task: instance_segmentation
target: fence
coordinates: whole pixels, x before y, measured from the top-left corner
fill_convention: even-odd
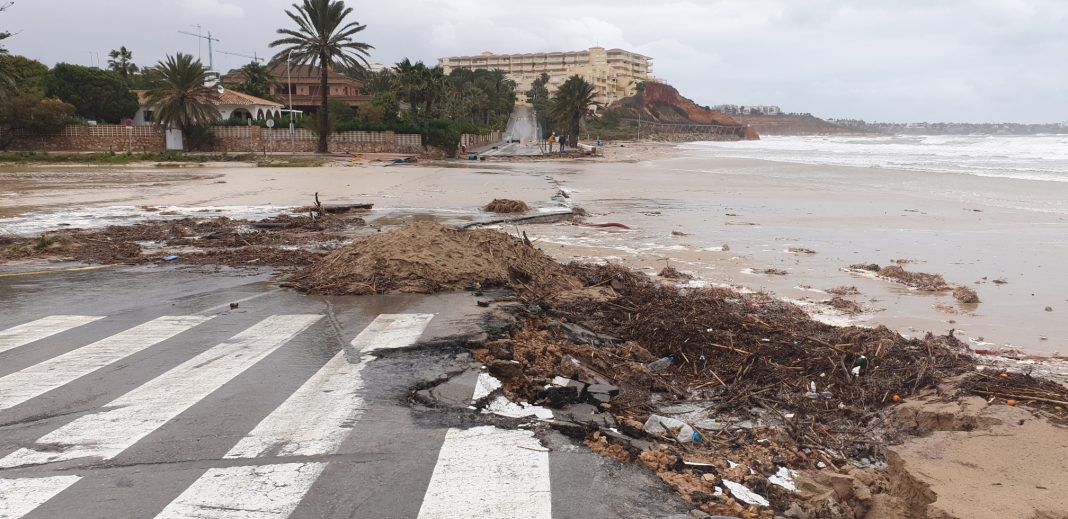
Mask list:
[[[495,131],[485,135],[471,134],[463,134],[461,137],[460,146],[470,151],[486,146],[499,143],[503,140],[502,132],[498,131]]]
[[[22,130],[11,130],[12,140],[7,149],[18,151],[74,151],[157,152],[166,150],[165,133],[156,126],[88,125],[70,125],[55,134],[41,135]],[[219,126],[212,129],[217,141],[212,151],[245,153],[278,152],[313,152],[317,150],[318,136],[307,129],[296,129],[291,136],[289,129],[267,129],[256,126],[244,127],[239,126],[225,127]],[[421,134],[398,134],[391,132],[375,132],[353,131],[335,133],[330,136],[329,149],[335,152],[364,153],[380,152],[421,154],[425,152]]]

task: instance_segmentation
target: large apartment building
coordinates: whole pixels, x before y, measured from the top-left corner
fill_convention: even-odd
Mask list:
[[[621,98],[634,95],[638,83],[651,79],[651,64],[652,58],[620,49],[605,49],[600,46],[581,51],[499,55],[488,51],[476,56],[447,57],[439,59],[439,63],[448,74],[454,69],[500,69],[516,82],[520,93],[525,93],[542,73],[546,73],[551,77],[548,87],[551,93],[573,75],[579,75],[595,86],[599,94],[598,101],[607,105]]]

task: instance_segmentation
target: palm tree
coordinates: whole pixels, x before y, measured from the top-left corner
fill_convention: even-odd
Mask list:
[[[567,125],[569,140],[568,145],[574,147],[577,143],[581,119],[591,113],[591,107],[600,106],[600,102],[596,101],[597,93],[595,87],[577,75],[573,75],[558,89],[552,100],[550,110],[553,118],[563,124]]]
[[[132,62],[132,52],[128,50],[124,45],[119,49],[110,51],[108,63],[110,70],[117,72],[122,76],[124,80],[128,79],[129,75],[135,74],[140,68]]]
[[[271,99],[271,88],[275,81],[270,68],[255,61],[252,61],[239,69],[243,80],[241,83],[231,86],[232,89],[254,96],[266,99]]]
[[[287,10],[286,14],[297,24],[298,29],[278,29],[277,33],[286,36],[271,43],[270,47],[285,46],[272,60],[275,64],[291,58],[297,65],[311,65],[320,67],[320,84],[321,100],[319,110],[319,128],[329,128],[328,99],[328,74],[335,64],[349,68],[365,68],[368,64],[366,58],[372,46],[366,43],[354,41],[353,37],[367,27],[354,21],[346,23],[345,19],[354,11],[341,0],[304,0],[301,5],[293,4],[294,11]],[[318,152],[325,153],[328,147],[328,132],[324,131],[319,134]]]
[[[216,87],[205,84],[210,80],[209,73],[200,61],[187,54],[179,53],[174,56],[168,56],[166,61],[160,61],[152,72],[159,84],[147,93],[147,103],[154,108],[156,124],[166,128],[179,128],[186,134],[195,127],[207,125],[220,119],[220,113],[216,103],[220,95]]]

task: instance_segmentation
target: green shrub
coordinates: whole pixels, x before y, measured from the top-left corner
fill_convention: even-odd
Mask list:
[[[44,235],[40,235],[34,244],[34,249],[39,251],[45,249],[49,247],[54,243],[51,239]]]

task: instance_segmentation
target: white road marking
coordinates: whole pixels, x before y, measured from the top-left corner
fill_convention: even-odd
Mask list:
[[[434,314],[381,314],[351,342],[356,351],[366,354],[381,350],[403,348],[413,345],[422,334]]]
[[[0,519],[18,519],[29,513],[81,479],[81,476],[72,476],[14,479],[0,479]]]
[[[325,467],[327,463],[294,463],[272,465],[219,468],[210,469],[165,508],[155,519],[285,519],[293,512]]]
[[[307,456],[333,454],[337,451],[363,412],[364,403],[361,395],[364,386],[360,371],[376,357],[365,355],[356,363],[351,362],[342,350],[329,361],[284,402],[264,419],[226,454],[224,458],[253,458],[266,455],[285,456]],[[381,315],[353,340],[353,344],[366,343],[365,349],[374,349],[381,339],[393,348],[413,345],[425,329],[433,315],[424,315],[419,315],[417,319],[394,315]]]
[[[203,316],[164,316],[134,327],[91,344],[0,378],[0,410],[7,409],[71,382],[123,358],[141,351],[170,338],[210,319]]]
[[[57,315],[46,317],[7,329],[0,332],[0,353],[19,347],[103,318],[99,316]]]
[[[90,457],[111,459],[192,406],[267,356],[320,319],[322,315],[278,315],[272,316],[105,405],[102,411],[84,416],[38,439],[40,450],[21,448],[0,460],[0,468],[5,468]]]
[[[497,429],[491,425],[464,430],[452,429],[448,430],[418,516],[419,519],[446,519],[458,517],[477,517],[483,519],[552,519],[548,452],[540,444],[530,431]]]

